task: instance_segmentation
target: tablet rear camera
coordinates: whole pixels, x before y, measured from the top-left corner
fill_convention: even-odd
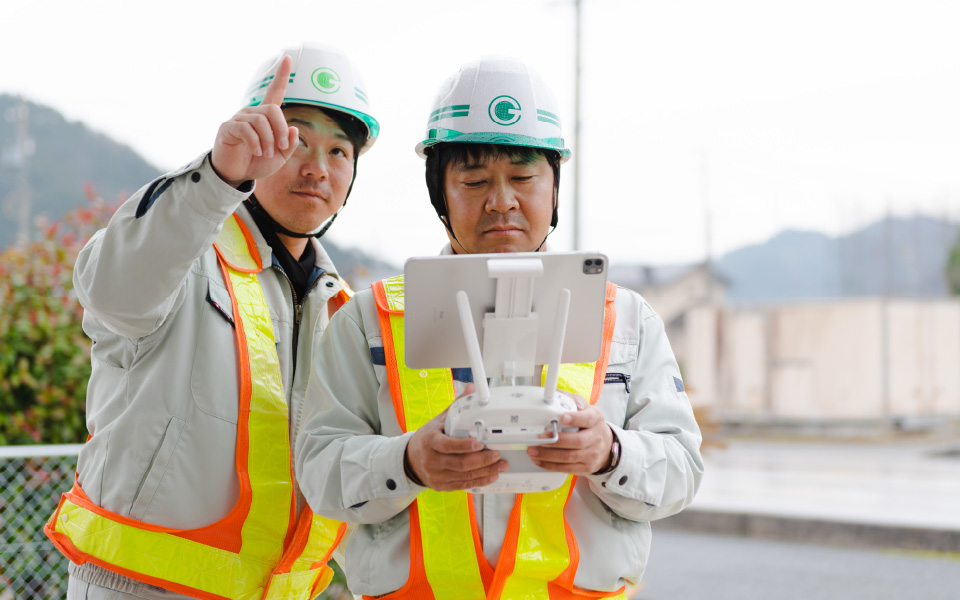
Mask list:
[[[583,272],[586,274],[598,274],[603,272],[603,265],[604,261],[600,258],[596,258],[592,259],[585,259],[583,263]]]

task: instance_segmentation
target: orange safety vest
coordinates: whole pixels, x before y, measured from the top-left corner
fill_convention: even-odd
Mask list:
[[[343,536],[347,525],[315,515],[307,506],[296,519],[288,422],[288,414],[269,311],[257,275],[264,267],[251,234],[241,220],[234,215],[226,221],[214,245],[232,303],[239,360],[240,388],[236,465],[240,486],[239,500],[226,517],[208,526],[186,530],[157,526],[102,509],[87,497],[76,480],[72,490],[65,494],[43,530],[62,553],[76,564],[92,563],[129,578],[206,600],[308,600],[323,591],[334,574],[326,563]]]
[[[607,598],[625,599],[623,588],[615,592],[593,592],[576,588],[573,584],[579,561],[579,551],[574,534],[563,515],[577,476],[571,475],[561,487],[553,491],[517,495],[497,565],[491,568],[483,553],[471,494],[463,491],[441,492],[430,489],[421,492],[410,508],[411,551],[409,577],[404,587],[384,597],[393,600],[489,600],[522,598],[532,600]],[[419,428],[451,404],[455,397],[451,369],[411,369],[405,366],[403,302],[403,276],[373,283],[385,352],[389,386],[398,422],[405,433]],[[614,303],[617,287],[613,284],[607,284],[603,345],[600,360],[590,364],[566,364],[561,366],[559,387],[590,399],[591,404],[596,403],[602,389],[616,317]]]

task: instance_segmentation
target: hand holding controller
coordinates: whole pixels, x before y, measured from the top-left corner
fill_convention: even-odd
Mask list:
[[[531,448],[543,448],[563,441],[564,436],[577,435],[580,426],[565,423],[578,409],[575,399],[563,393],[557,393],[551,402],[544,401],[544,388],[533,386],[506,386],[491,388],[488,403],[481,405],[478,393],[460,397],[448,408],[444,430],[447,435],[456,439],[474,439],[491,451],[496,451],[509,465],[509,470],[501,472],[496,482],[470,489],[476,493],[521,493],[553,490],[561,486],[566,479],[567,473],[541,468],[527,455]]]
[[[578,395],[577,402],[580,410],[562,415],[561,424],[576,431],[569,433],[561,433],[559,441],[553,444],[528,448],[527,454],[538,467],[550,471],[581,475],[600,473],[614,466],[613,461],[618,458],[613,452],[614,432],[600,409],[585,402]]]

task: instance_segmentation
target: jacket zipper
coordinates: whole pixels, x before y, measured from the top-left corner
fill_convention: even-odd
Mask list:
[[[299,325],[302,315],[302,305],[299,301],[296,291],[289,277],[279,265],[274,265],[273,268],[282,275],[287,282],[293,298],[294,316],[293,332],[291,348],[292,352],[291,371],[291,402],[296,372],[296,364],[299,330]],[[296,516],[293,522],[290,526],[296,528],[301,513],[299,484],[297,484],[293,473],[294,469],[291,463],[291,475],[294,485],[293,509]],[[293,456],[293,447],[295,443],[295,428],[289,440],[291,461]],[[293,418],[292,412],[290,417]],[[287,435],[291,435],[289,431]]]
[[[302,304],[296,302],[296,294],[294,290],[295,308],[294,337],[292,374],[295,376],[296,372],[296,365],[299,330],[302,317]],[[301,402],[294,422],[293,437],[291,443],[295,442],[296,435],[299,433],[299,428],[301,421],[304,402]],[[317,278],[311,286],[305,293],[305,299],[315,289],[323,276]],[[293,377],[291,380],[291,389],[293,389]]]
[[[627,393],[630,394],[630,375],[621,373],[606,373],[605,375],[604,384],[613,383],[622,383],[625,387]]]
[[[287,282],[293,298],[294,318],[292,342],[291,379],[291,403],[296,373],[299,332],[303,306],[289,277],[279,265],[273,264],[273,268],[282,275]],[[290,418],[294,419],[291,437],[289,441],[290,445],[290,455],[292,460],[296,437],[299,429],[304,403],[302,401],[296,415],[290,414]],[[294,476],[294,509],[296,517],[291,526],[295,528],[302,511],[301,503],[302,494]],[[304,298],[308,297],[323,276],[317,278],[305,293]],[[291,476],[293,476],[293,467],[291,463]]]

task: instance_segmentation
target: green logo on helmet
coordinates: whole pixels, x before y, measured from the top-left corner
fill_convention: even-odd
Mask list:
[[[519,121],[521,117],[521,106],[517,100],[504,94],[493,99],[488,108],[488,113],[491,119],[497,124],[506,126],[511,125]]]
[[[311,76],[311,82],[317,90],[323,93],[331,94],[337,92],[340,88],[341,79],[337,72],[330,68],[322,67],[315,70]]]

